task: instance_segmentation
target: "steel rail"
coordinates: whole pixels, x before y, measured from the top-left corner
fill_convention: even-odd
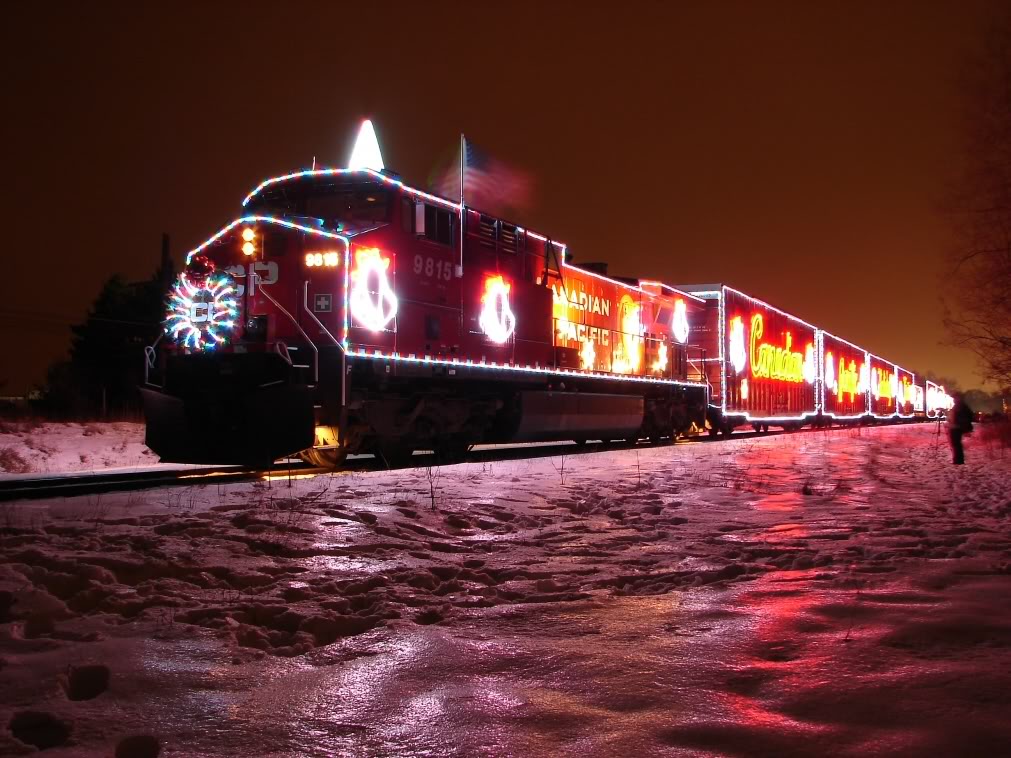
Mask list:
[[[120,491],[130,491],[172,486],[194,486],[255,481],[267,475],[282,476],[287,472],[302,474],[316,470],[304,463],[299,462],[288,465],[277,465],[269,469],[255,469],[239,466],[213,466],[133,472],[85,473],[38,477],[13,477],[0,480],[0,501],[64,497]]]

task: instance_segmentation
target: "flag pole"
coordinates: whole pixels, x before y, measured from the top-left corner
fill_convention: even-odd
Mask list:
[[[458,270],[457,275],[462,277],[463,272],[464,238],[464,231],[466,212],[464,196],[464,186],[466,151],[466,146],[465,135],[461,132],[460,153],[460,253]]]

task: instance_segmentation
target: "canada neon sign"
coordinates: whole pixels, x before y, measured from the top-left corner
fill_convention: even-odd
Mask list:
[[[750,361],[751,375],[754,379],[764,378],[796,383],[813,383],[816,377],[816,371],[813,345],[808,345],[804,353],[793,349],[793,335],[789,332],[785,333],[783,346],[761,341],[765,334],[764,315],[757,313],[751,317],[748,356]],[[738,327],[738,331],[743,337],[743,330]]]

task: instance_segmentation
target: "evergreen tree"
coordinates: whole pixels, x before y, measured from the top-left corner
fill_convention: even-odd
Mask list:
[[[90,309],[84,322],[71,327],[72,334],[69,360],[50,367],[47,397],[47,404],[52,411],[64,413],[120,413],[139,410],[139,397],[136,389],[144,377],[144,348],[157,340],[165,314],[166,297],[175,277],[175,269],[168,252],[168,239],[166,234],[163,238],[161,261],[153,276],[144,282],[133,284],[127,283],[117,274],[106,281]]]

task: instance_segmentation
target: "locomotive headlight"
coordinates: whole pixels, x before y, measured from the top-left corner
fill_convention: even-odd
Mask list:
[[[241,237],[243,241],[241,248],[244,255],[249,256],[253,256],[256,251],[256,246],[255,242],[256,236],[254,229],[247,227],[242,230]]]

